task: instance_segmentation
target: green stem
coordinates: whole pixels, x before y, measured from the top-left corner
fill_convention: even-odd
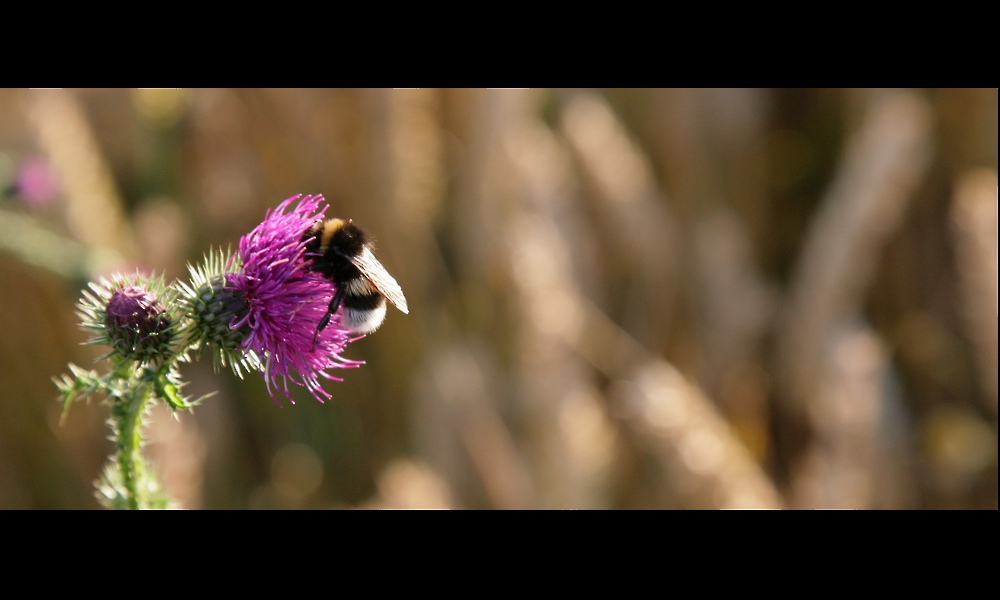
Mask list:
[[[136,510],[140,508],[139,493],[142,464],[140,451],[141,433],[141,420],[145,404],[150,396],[149,389],[146,385],[139,385],[131,388],[128,395],[132,398],[119,397],[118,426],[119,434],[117,442],[118,461],[127,495],[128,509]]]

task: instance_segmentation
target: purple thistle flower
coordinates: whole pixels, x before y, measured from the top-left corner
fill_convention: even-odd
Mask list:
[[[335,290],[333,283],[308,268],[302,236],[326,211],[318,207],[323,195],[297,195],[283,201],[274,211],[268,210],[262,223],[240,240],[239,249],[242,267],[238,272],[226,274],[227,288],[241,291],[248,306],[246,314],[229,325],[232,330],[247,326],[250,331],[240,347],[245,351],[252,351],[261,358],[261,372],[272,398],[280,405],[271,388],[272,383],[294,404],[288,390],[288,380],[305,387],[321,403],[332,396],[320,386],[319,377],[339,381],[343,380],[325,373],[330,368],[356,368],[364,362],[342,358],[341,354],[348,343],[361,337],[352,337],[341,325],[339,314],[334,316],[314,342],[318,324],[325,315]],[[279,378],[284,380],[282,386],[277,385]],[[288,211],[296,200],[298,205]]]

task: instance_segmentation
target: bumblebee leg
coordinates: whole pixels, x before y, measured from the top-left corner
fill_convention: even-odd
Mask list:
[[[318,332],[322,331],[328,324],[331,318],[337,311],[345,293],[346,288],[344,286],[340,286],[332,299],[328,309],[328,312],[320,322],[318,326]]]
[[[343,298],[346,288],[343,286],[338,286],[338,289],[331,301],[328,310],[326,314],[319,323],[315,335],[314,333],[313,348],[314,349],[319,334],[328,324],[333,315],[336,313]]]

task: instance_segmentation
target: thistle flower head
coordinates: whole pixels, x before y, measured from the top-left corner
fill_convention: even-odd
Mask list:
[[[169,359],[176,354],[175,336],[177,319],[176,311],[171,308],[175,293],[163,284],[162,278],[147,278],[137,273],[127,276],[115,274],[110,281],[102,278],[100,283],[90,283],[92,293],[85,290],[78,306],[82,327],[97,334],[87,343],[111,346],[113,353],[125,359],[146,362]]]
[[[319,377],[341,380],[326,373],[326,369],[358,367],[362,362],[342,358],[341,354],[352,338],[336,314],[326,328],[316,336],[319,321],[325,316],[335,290],[331,282],[308,268],[302,238],[305,231],[321,217],[327,208],[318,206],[323,197],[297,195],[285,200],[273,211],[268,211],[263,222],[240,240],[239,255],[243,265],[241,271],[225,276],[231,288],[242,291],[249,309],[245,317],[232,327],[249,326],[250,331],[242,346],[262,358],[262,374],[273,397],[272,383],[290,400],[288,381],[304,386],[320,402],[331,396],[319,385]]]
[[[345,359],[341,355],[347,344],[354,339],[341,325],[337,314],[317,337],[317,325],[325,315],[335,290],[331,282],[308,268],[302,236],[326,211],[318,206],[324,197],[298,195],[287,199],[275,209],[266,213],[264,221],[240,240],[238,254],[229,258],[223,267],[221,254],[199,270],[192,269],[193,286],[183,291],[193,311],[192,330],[205,341],[225,350],[220,353],[231,362],[241,351],[243,367],[255,366],[264,378],[273,399],[276,388],[291,401],[288,380],[305,387],[320,403],[331,395],[320,386],[319,377],[341,381],[327,372],[331,368],[355,368],[364,362]],[[225,321],[227,328],[218,328]]]

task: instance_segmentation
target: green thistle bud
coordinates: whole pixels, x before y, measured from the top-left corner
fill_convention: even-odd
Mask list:
[[[251,329],[246,324],[237,329],[231,329],[230,324],[244,316],[250,308],[241,291],[228,289],[224,277],[214,277],[196,290],[189,315],[202,342],[214,344],[226,350],[237,350]]]
[[[260,362],[253,353],[239,349],[251,330],[246,324],[233,330],[230,325],[244,319],[250,307],[242,292],[227,285],[226,274],[238,271],[240,265],[237,257],[227,258],[225,253],[220,251],[208,253],[200,266],[189,266],[191,284],[179,283],[185,315],[189,318],[183,332],[185,346],[192,347],[199,356],[205,348],[211,348],[215,367],[230,365],[236,374],[242,377],[241,365],[247,371],[257,370]]]
[[[147,363],[155,360],[166,361],[176,356],[176,310],[173,306],[176,294],[159,279],[148,278],[137,274],[130,276],[115,275],[111,281],[102,279],[100,284],[90,283],[93,294],[85,291],[78,307],[82,327],[97,334],[87,343],[111,346],[113,353],[124,359]]]

